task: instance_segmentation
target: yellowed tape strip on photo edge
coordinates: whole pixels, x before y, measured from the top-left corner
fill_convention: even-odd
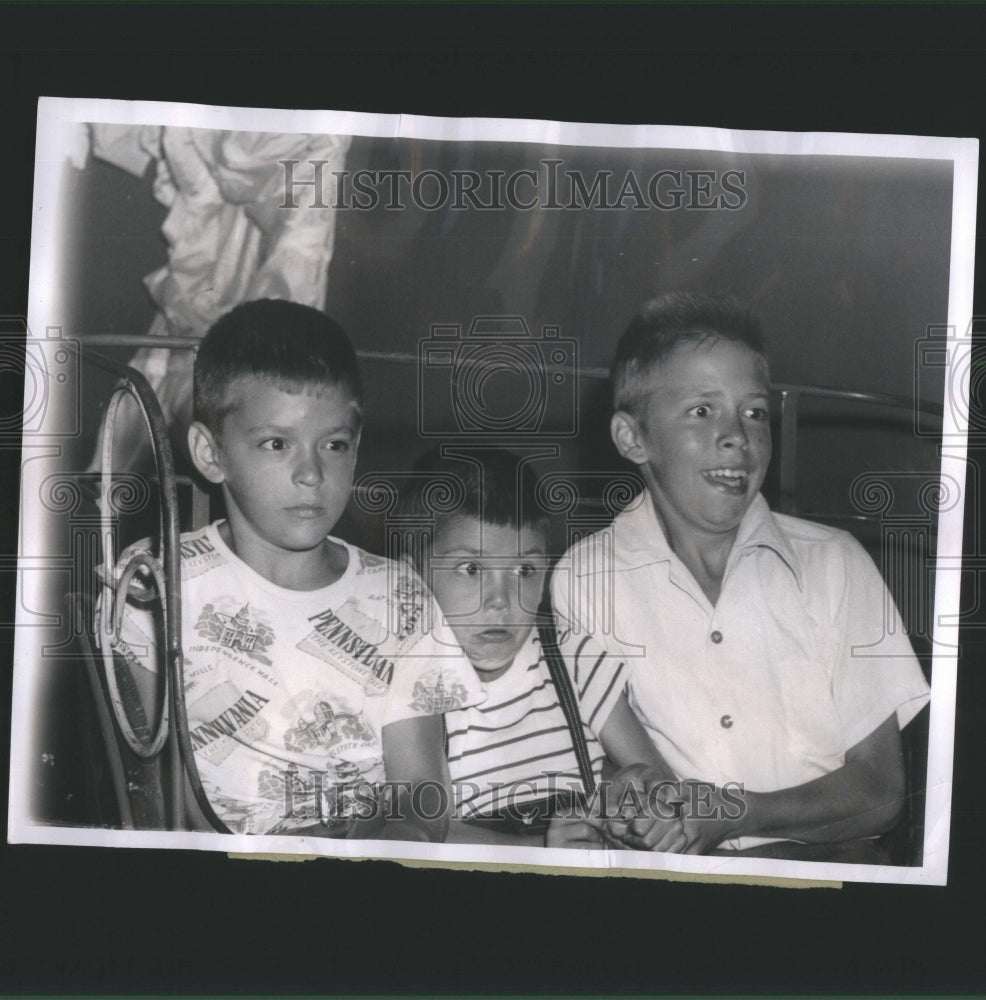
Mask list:
[[[612,868],[599,869],[563,868],[548,866],[478,862],[435,861],[394,858],[338,858],[334,860],[392,862],[412,868],[444,868],[452,870],[535,874],[561,876],[567,875],[597,877],[642,878],[708,884],[741,884],[793,889],[842,889],[842,881],[775,877],[756,875],[726,875],[671,872],[667,871]],[[228,858],[235,860],[290,862],[319,860],[326,856],[319,855],[268,854],[263,853],[228,853]]]

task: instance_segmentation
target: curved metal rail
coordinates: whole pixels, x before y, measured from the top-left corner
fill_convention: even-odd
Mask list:
[[[176,478],[165,418],[153,389],[140,372],[87,350],[87,359],[119,378],[107,408],[101,433],[101,488],[99,501],[105,573],[99,628],[103,631],[104,667],[115,722],[128,745],[143,759],[153,759],[167,746],[172,765],[169,769],[170,822],[178,828],[185,823],[185,777],[204,816],[217,832],[230,832],[214,811],[201,784],[191,743],[184,696],[181,612],[180,534]],[[134,576],[142,570],[149,571],[155,582],[161,602],[165,638],[162,706],[150,740],[142,739],[131,727],[117,687],[111,649],[119,638],[127,591]],[[133,552],[119,567],[113,547],[111,526],[113,515],[111,501],[113,438],[120,404],[127,395],[136,401],[149,434],[160,491],[160,534],[158,556],[148,552]]]
[[[805,399],[821,399],[849,403],[860,403],[883,408],[942,417],[945,408],[940,403],[898,395],[838,389],[824,386],[774,383],[770,390],[780,398],[779,417],[779,448],[776,456],[779,487],[778,505],[781,512],[809,518],[828,518],[856,522],[873,522],[878,519],[868,514],[836,514],[798,510],[797,498],[798,426],[801,401]],[[128,348],[158,348],[168,350],[195,350],[200,340],[195,337],[181,337],[100,335],[89,338],[83,343],[89,345]],[[421,361],[417,354],[402,352],[360,351],[356,352],[360,361],[418,367]],[[598,381],[609,379],[609,369],[598,367],[579,368],[580,377]],[[561,367],[548,364],[544,368],[549,371]]]

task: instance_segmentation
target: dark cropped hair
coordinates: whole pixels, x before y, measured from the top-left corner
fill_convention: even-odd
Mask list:
[[[611,374],[615,409],[635,413],[648,392],[647,378],[655,366],[663,362],[680,343],[687,342],[700,342],[708,338],[719,338],[744,344],[763,358],[766,366],[767,359],[759,319],[731,297],[680,293],[665,295],[646,302],[632,319],[618,344]]]
[[[537,478],[530,465],[511,452],[501,449],[478,449],[467,451],[459,446],[436,445],[419,458],[398,500],[397,511],[401,517],[421,517],[431,519],[460,516],[474,517],[490,525],[530,528],[547,536],[551,520],[537,496]],[[451,448],[454,452],[445,454]]]
[[[290,391],[296,388],[332,385],[345,388],[362,410],[362,386],[356,354],[345,332],[334,320],[315,308],[284,300],[262,299],[240,304],[214,323],[197,348],[194,366],[194,418],[218,434],[224,418],[236,403],[229,396],[229,387],[238,377],[255,377]]]

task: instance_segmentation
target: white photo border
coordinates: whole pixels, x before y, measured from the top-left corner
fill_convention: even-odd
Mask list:
[[[946,393],[955,385],[962,399],[945,401],[941,471],[965,489],[972,335],[978,140],[972,139],[821,133],[739,132],[724,129],[487,119],[448,119],[401,115],[211,107],[181,104],[43,98],[39,106],[30,277],[29,338],[57,324],[64,310],[59,277],[70,264],[60,232],[61,174],[68,128],[87,122],[187,126],[231,130],[334,134],[382,138],[472,142],[531,143],[610,148],[646,147],[745,154],[816,155],[953,161],[953,191],[947,325],[955,336],[945,381]],[[333,840],[292,837],[126,831],[52,826],[35,822],[29,815],[30,722],[36,711],[37,630],[27,627],[30,588],[25,571],[18,570],[17,611],[8,838],[11,843],[207,850],[238,854],[279,854],[544,867],[563,872],[591,869],[623,873],[661,873],[944,885],[947,879],[952,780],[960,588],[964,503],[943,511],[939,519],[934,619],[934,643],[923,864],[913,868],[638,853]],[[21,492],[20,537],[38,537],[44,532],[44,509]],[[24,441],[22,466],[50,452],[51,444]]]

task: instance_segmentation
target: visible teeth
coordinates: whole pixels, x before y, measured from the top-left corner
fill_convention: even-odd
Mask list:
[[[708,471],[708,475],[719,477],[734,479],[742,479],[746,478],[746,473],[740,470],[728,469],[716,469]]]

